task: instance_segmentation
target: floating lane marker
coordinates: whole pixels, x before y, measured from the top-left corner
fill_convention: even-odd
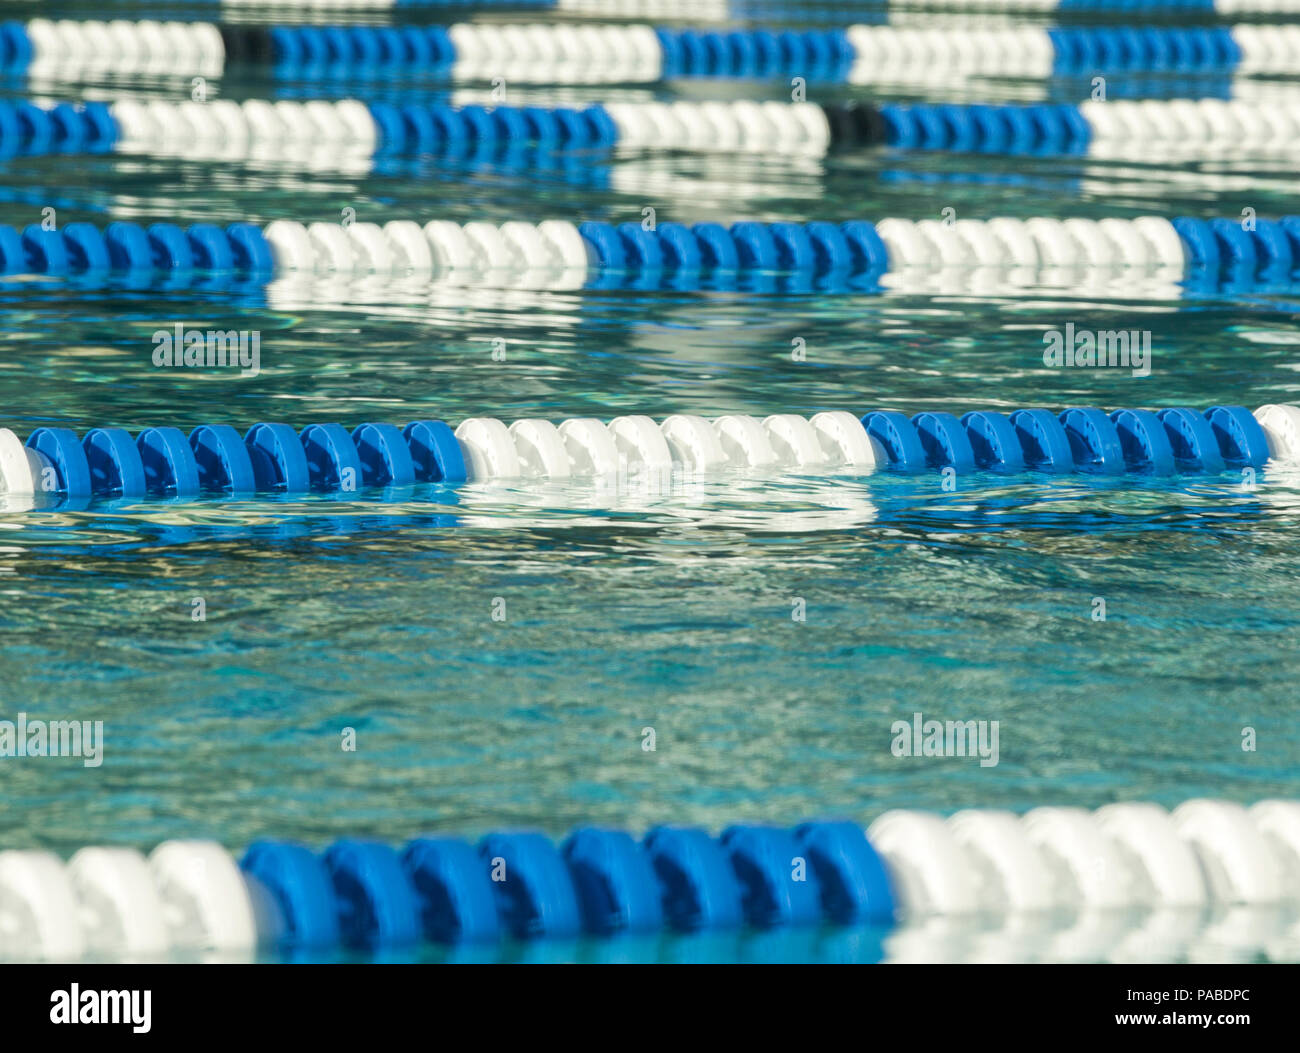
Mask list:
[[[349,431],[339,424],[313,424],[299,431],[283,423],[257,423],[243,435],[227,424],[200,425],[187,436],[172,428],[146,429],[133,440],[123,429],[95,428],[82,439],[69,429],[42,427],[32,432],[24,447],[12,431],[0,428],[0,494],[57,493],[73,499],[268,493],[353,492],[362,488],[503,481],[691,477],[702,473],[852,470],[914,473],[932,470],[1167,475],[1182,471],[1213,474],[1300,460],[1300,407],[1269,405],[1253,414],[1241,406],[1219,405],[1204,411],[1181,407],[1156,411],[1075,407],[1059,412],[1038,408],[953,414],[931,410],[912,415],[892,410],[820,412],[809,418],[794,414],[726,415],[714,419],[675,413],[659,423],[645,415],[620,416],[606,424],[588,417],[562,421],[468,418],[454,428],[439,420],[415,421],[403,427],[368,421]]]
[[[237,277],[255,286],[285,281],[280,294],[325,278],[345,286],[370,277],[483,285],[489,288],[577,289],[582,288],[780,288],[834,291],[931,291],[933,285],[967,293],[1014,279],[1022,284],[1121,280],[1131,290],[1152,283],[1161,299],[1205,293],[1291,289],[1300,271],[1300,217],[1258,218],[1245,230],[1240,220],[1145,217],[1133,219],[1000,219],[947,222],[903,220],[789,223],[660,223],[651,231],[634,222],[453,223],[449,221],[330,224],[277,220],[262,228],[243,222],[231,226],[113,223],[102,229],[80,222],[52,231],[0,227],[0,275],[38,274],[94,283],[120,275],[135,284],[184,285]]]
[[[406,75],[485,82],[504,75],[516,83],[651,83],[685,77],[754,79],[799,76],[812,83],[870,83],[926,77],[1016,76],[1029,78],[1142,72],[1289,74],[1300,68],[1300,26],[1247,24],[1207,28],[1127,27],[1071,27],[913,28],[878,24],[803,30],[752,28],[714,31],[638,25],[457,23],[447,26],[263,26],[120,20],[108,22],[35,19],[27,23],[6,22],[0,30],[0,72],[25,73],[32,77],[76,79],[96,75],[170,74],[220,76],[227,66],[271,63],[278,77],[326,79]]]
[[[89,953],[101,959],[197,951],[240,960],[268,950],[290,956],[348,948],[373,952],[413,947],[424,940],[452,944],[661,932],[711,932],[832,925],[891,927],[928,918],[1039,916],[1062,910],[1051,957],[1077,956],[1086,937],[1096,938],[1096,917],[1233,907],[1276,908],[1300,904],[1300,802],[1273,800],[1251,806],[1195,799],[1169,812],[1152,804],[1116,804],[1095,811],[1041,806],[1025,814],[971,809],[947,818],[916,811],[887,811],[865,830],[853,822],[811,822],[792,828],[735,824],[716,837],[701,829],[658,826],[639,839],[618,830],[580,828],[558,846],[538,833],[490,833],[476,845],[450,837],[421,837],[399,850],[381,842],[344,838],[320,853],[291,842],[268,840],[250,845],[240,862],[214,842],[172,841],[158,846],[147,859],[132,849],[88,847],[66,863],[47,851],[0,851],[0,957],[74,961]],[[491,880],[502,859],[514,880]]]

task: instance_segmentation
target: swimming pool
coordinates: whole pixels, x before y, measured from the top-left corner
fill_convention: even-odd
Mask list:
[[[1210,797],[1243,803],[1296,796],[1300,735],[1292,711],[1300,469],[1272,462],[1258,472],[1107,477],[1030,472],[909,475],[842,468],[710,473],[664,490],[556,481],[421,484],[395,491],[41,504],[0,515],[0,620],[7,715],[104,722],[102,765],[66,758],[4,762],[3,847],[71,853],[89,843],[147,848],[171,838],[207,838],[234,849],[268,837],[321,846],[343,836],[398,844],[419,836],[531,828],[557,838],[578,826],[780,824],[830,816],[865,824],[889,809],[1035,808]],[[448,282],[178,283],[7,274],[1,284],[7,352],[0,360],[1,424],[24,436],[41,426],[191,429],[200,423],[325,422],[547,418],[944,410],[1298,403],[1296,293],[1288,282],[1165,293],[1068,269],[1018,282],[823,289],[782,285],[510,287]],[[6,157],[3,221],[19,229],[53,208],[58,222],[271,223],[353,220],[572,221],[705,223],[1014,217],[1279,216],[1294,212],[1291,152],[1155,159],[868,148],[773,157],[604,147],[560,153],[549,166],[498,156],[375,158],[354,167],[317,159],[54,153]],[[699,80],[632,86],[508,86],[519,105],[713,98],[789,99],[784,82]],[[448,84],[285,81],[254,68],[210,80],[220,98],[450,99]],[[156,368],[153,333],[175,327],[260,333],[259,372]],[[1046,332],[1148,331],[1149,370],[1044,365]],[[894,723],[922,720],[998,722],[997,758],[896,756]],[[189,76],[49,85],[6,81],[6,97],[185,99]],[[871,85],[874,99],[993,102],[1041,98],[1038,79],[993,79],[965,86]],[[1048,98],[1086,99],[1087,76],[1052,80]],[[1261,106],[1295,86],[1258,81]],[[774,957],[836,957],[786,945]],[[864,91],[827,85],[825,102]]]

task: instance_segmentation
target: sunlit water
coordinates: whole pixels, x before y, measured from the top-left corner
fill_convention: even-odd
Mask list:
[[[212,837],[235,849],[261,836],[323,844],[345,834],[399,841],[423,833],[534,827],[558,836],[577,825],[783,823],[832,814],[867,822],[887,808],[997,807],[1296,795],[1300,732],[1294,719],[1300,472],[1168,479],[969,475],[946,493],[938,475],[719,475],[656,488],[580,484],[418,488],[335,497],[29,507],[0,502],[0,715],[105,721],[103,766],[65,759],[4,761],[0,838],[6,847],[150,846],[169,837]],[[481,290],[440,287],[304,290],[90,288],[29,278],[1,285],[0,423],[25,435],[35,427],[293,423],[590,416],[1047,407],[1192,406],[1298,401],[1296,304],[1285,292],[1176,300],[1126,290],[1123,278],[1102,291],[1071,280],[1034,288],[905,292]],[[814,161],[605,154],[570,158],[550,169],[414,160],[376,171],[179,159],[10,157],[0,176],[0,221],[24,226],[53,204],[59,220],[334,221],[349,207],[363,220],[639,219],[648,204],[662,221],[925,217],[1198,215],[1294,213],[1294,158],[1234,157],[1180,163],[867,152]],[[261,330],[262,374],[252,379],[152,367],[150,333],[175,325]],[[1152,330],[1152,373],[1044,369],[1042,333],[1065,325]],[[928,718],[999,721],[999,760],[896,758],[890,750],[892,722]],[[808,944],[680,951],[685,957],[873,957],[880,945],[835,933]],[[576,89],[526,98],[782,97],[782,85],[693,84],[681,90]],[[971,99],[1032,97],[1042,86],[1009,82],[969,88]],[[233,97],[268,95],[286,86],[256,79],[216,86]],[[1009,952],[965,934],[955,956],[996,957]],[[136,89],[175,98],[188,84],[163,80]],[[123,87],[63,86],[71,98],[122,92]]]

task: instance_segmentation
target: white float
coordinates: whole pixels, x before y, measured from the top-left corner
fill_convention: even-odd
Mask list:
[[[25,446],[11,430],[0,428],[0,493],[19,495],[30,495],[42,491],[42,473],[49,463],[44,456]]]
[[[571,474],[569,457],[564,440],[556,426],[547,420],[537,419],[522,419],[514,422],[508,429],[513,440],[522,475],[553,479],[568,478]]]
[[[1181,837],[1190,844],[1199,859],[1207,880],[1212,899],[1220,903],[1253,905],[1274,904],[1287,899],[1283,866],[1270,847],[1265,837],[1242,806],[1234,803],[1204,799],[1186,801],[1173,811],[1172,819]]]
[[[1129,859],[1130,865],[1142,870],[1154,893],[1154,904],[1167,907],[1197,907],[1207,903],[1208,893],[1198,860],[1191,848],[1180,836],[1168,812],[1153,803],[1126,802],[1104,806],[1094,813],[1095,822]]]
[[[792,467],[821,466],[828,462],[817,433],[808,420],[801,416],[792,414],[777,414],[766,417],[762,423],[777,458],[783,466]]]
[[[563,421],[558,429],[569,457],[572,475],[581,476],[611,476],[617,473],[619,465],[619,454],[612,435],[604,423],[594,418],[576,418]]]
[[[937,815],[909,810],[892,810],[878,817],[867,830],[868,840],[886,864],[903,913],[911,918],[931,914],[962,914],[984,909],[985,905],[970,861],[949,827]]]
[[[672,455],[662,432],[651,418],[641,415],[615,417],[608,426],[619,454],[621,465],[654,474],[669,473],[672,467]]]
[[[700,416],[677,414],[666,418],[660,427],[675,465],[689,471],[709,471],[728,466],[730,462],[717,434],[707,420]]]
[[[1289,461],[1300,461],[1300,408],[1292,405],[1269,404],[1261,407],[1255,411],[1254,415],[1264,431],[1267,438],[1270,454],[1275,459]]]
[[[142,854],[132,849],[113,847],[88,847],[80,850],[70,859],[67,868],[72,887],[79,902],[88,951],[108,957],[133,957],[159,954],[169,949],[169,940],[162,902],[155,886],[148,862]]]
[[[1287,899],[1293,902],[1300,901],[1300,802],[1280,800],[1265,800],[1248,808],[1248,814],[1258,830],[1262,833],[1273,854],[1282,865],[1285,873],[1284,892]]]
[[[1029,838],[1041,851],[1047,864],[1055,873],[1057,881],[1067,883],[1062,892],[1065,900],[1081,907],[1094,907],[1106,909],[1122,908],[1151,902],[1151,890],[1144,888],[1144,880],[1126,862],[1118,847],[1102,830],[1087,811],[1079,808],[1042,807],[1030,811],[1021,820]],[[1079,894],[1071,896],[1070,884]]]
[[[258,944],[258,931],[252,901],[243,875],[228,852],[217,843],[200,841],[171,841],[158,845],[149,858],[149,866],[160,898],[171,945],[179,950],[252,951]]]
[[[50,851],[0,851],[0,959],[69,962],[79,960],[85,952],[85,942],[75,896],[63,862]]]
[[[886,464],[888,459],[887,454],[879,442],[867,433],[859,418],[846,411],[826,411],[814,415],[809,421],[829,464],[872,468]]]
[[[469,475],[470,481],[483,481],[501,478],[518,478],[523,472],[513,439],[504,423],[494,418],[467,418],[455,430],[455,435],[460,445]]]
[[[759,420],[751,416],[741,415],[725,415],[714,420],[713,427],[724,453],[734,466],[748,468],[765,468],[777,465],[779,461],[767,434]]]
[[[946,821],[954,838],[986,878],[987,891],[983,897],[1003,910],[1018,911],[1047,911],[1063,905],[1059,884],[1041,853],[1031,840],[1017,816],[1006,811],[972,809],[957,812]]]

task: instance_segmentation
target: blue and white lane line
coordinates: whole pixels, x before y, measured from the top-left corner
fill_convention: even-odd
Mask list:
[[[311,223],[278,220],[269,224],[195,225],[114,223],[103,229],[81,221],[53,230],[0,226],[0,277],[32,274],[102,282],[125,276],[135,283],[181,285],[236,275],[249,284],[322,279],[359,282],[374,277],[394,281],[395,296],[407,294],[399,279],[552,290],[588,288],[741,288],[782,279],[795,288],[874,292],[882,288],[924,292],[935,278],[953,278],[970,292],[988,285],[1032,285],[1058,274],[1105,276],[1114,272],[1151,285],[1150,296],[1167,300],[1203,292],[1251,292],[1292,289],[1300,263],[1300,217],[1203,220],[1147,216],[1130,219],[903,220],[828,222],[659,223],[651,230],[636,222],[468,222]]]
[[[919,473],[930,471],[1169,476],[1178,473],[1216,474],[1300,461],[1300,408],[1269,404],[1253,413],[1241,406],[1219,405],[1203,411],[1187,408],[1101,410],[1096,408],[980,410],[957,416],[947,412],[827,411],[808,417],[783,412],[766,417],[671,415],[660,422],[644,415],[570,419],[557,424],[533,417],[508,423],[489,417],[468,418],[455,427],[436,419],[399,426],[371,421],[349,430],[338,424],[313,424],[300,431],[284,423],[259,423],[242,435],[227,424],[204,424],[187,435],[175,428],[147,428],[134,437],[119,427],[96,427],[82,436],[65,427],[39,427],[24,442],[11,430],[0,428],[0,495],[57,494],[74,500],[225,495],[339,493],[420,483],[455,485],[504,481],[663,480],[732,471],[748,473],[837,470]]]
[[[1093,100],[1079,104],[792,103],[743,101],[605,103],[576,107],[452,105],[440,103],[262,100],[67,102],[55,104],[0,100],[0,156],[24,153],[116,152],[209,159],[308,159],[319,151],[359,164],[376,157],[441,155],[470,157],[521,149],[542,151],[651,150],[762,154],[819,159],[835,148],[879,147],[966,152],[1136,158],[1159,152],[1211,157],[1242,151],[1289,154],[1300,151],[1300,95],[1262,99]]]
[[[695,30],[636,25],[469,23],[432,27],[312,26],[221,26],[211,23],[35,20],[0,24],[0,73],[55,79],[99,75],[162,74],[220,76],[227,64],[271,62],[279,76],[342,78],[357,75],[430,75],[458,80],[528,83],[652,83],[680,77],[737,78],[803,77],[810,82],[862,84],[911,79],[939,70],[957,79],[978,76],[1045,78],[1053,76],[1138,73],[1286,74],[1300,72],[1300,25],[1242,25],[1208,28],[1097,27],[929,29],[869,25],[823,30]]]
[[[158,845],[148,857],[129,847],[86,847],[67,860],[40,850],[0,850],[0,959],[69,961],[199,953],[238,959],[262,950],[289,954],[338,950],[393,951],[427,941],[452,945],[641,934],[787,930],[825,925],[878,928],[979,914],[1008,921],[1060,911],[1073,921],[1048,924],[1056,938],[1037,952],[1048,959],[1080,953],[1079,940],[1095,922],[1095,912],[1119,911],[1130,922],[1171,911],[1189,914],[1184,940],[1196,940],[1202,913],[1241,907],[1288,914],[1300,904],[1300,802],[1269,799],[1251,806],[1198,798],[1167,812],[1153,803],[1112,804],[1091,813],[1081,808],[1039,807],[1024,815],[974,808],[945,819],[925,812],[887,811],[866,828],[848,821],[811,822],[792,828],[735,824],[716,836],[688,827],[656,826],[639,839],[617,829],[579,828],[558,846],[539,833],[490,833],[476,844],[445,836],[419,838],[400,848],[370,840],[342,839],[319,853],[294,842],[267,840],[252,844],[239,860],[215,842],[175,840]]]
[[[1039,14],[1060,11],[1072,13],[1103,11],[1204,14],[1218,14],[1224,16],[1290,14],[1300,12],[1300,0],[955,0],[901,0],[884,4],[883,18],[891,7],[909,15],[928,6],[972,13]],[[563,14],[610,18],[655,18],[696,21],[732,21],[785,14],[808,19],[807,0],[603,0],[485,0],[488,5],[517,10],[551,10]],[[333,10],[398,11],[404,8],[440,9],[485,5],[481,0],[400,0],[282,0],[277,6],[290,9],[312,9],[320,14]],[[828,3],[814,13],[836,22],[845,22],[855,13],[853,5]],[[246,8],[265,8],[265,0],[219,0],[224,13],[237,15]]]

